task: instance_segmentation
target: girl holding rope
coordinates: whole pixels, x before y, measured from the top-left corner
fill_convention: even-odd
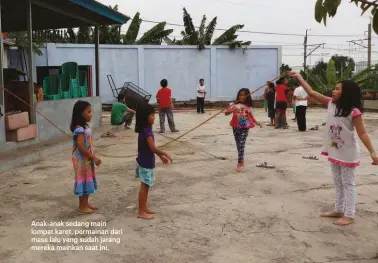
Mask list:
[[[356,139],[355,129],[360,139],[370,153],[373,165],[378,165],[378,158],[365,129],[362,118],[361,89],[356,83],[350,80],[343,81],[337,84],[331,98],[325,96],[313,90],[307,82],[302,77],[299,73],[293,72],[290,74],[297,79],[308,95],[312,97],[321,103],[328,105],[327,118],[322,155],[327,156],[331,166],[334,182],[336,189],[336,202],[334,211],[321,214],[321,217],[334,218],[340,218],[335,223],[336,225],[345,226],[353,223],[354,221],[356,198],[356,186],[355,182],[356,174],[356,167],[360,165],[359,158],[359,146]]]
[[[263,126],[258,122],[256,120],[252,112],[252,100],[251,95],[249,90],[245,88],[239,90],[237,95],[235,104],[231,104],[225,113],[226,116],[232,113],[233,115],[230,125],[233,129],[233,133],[235,138],[238,154],[238,163],[236,168],[237,172],[244,172],[244,153],[246,140],[248,136],[249,130],[257,125],[261,127]]]

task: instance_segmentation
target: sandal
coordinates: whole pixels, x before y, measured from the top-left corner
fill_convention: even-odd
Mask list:
[[[316,126],[310,129],[310,130],[315,131],[319,130],[319,126],[317,124]]]
[[[315,160],[319,160],[318,157],[313,155],[308,155],[310,156],[304,156],[301,158],[306,159]]]
[[[263,162],[258,164],[257,163],[256,167],[263,168],[268,168],[271,169],[276,167],[272,165],[268,165],[267,162]]]

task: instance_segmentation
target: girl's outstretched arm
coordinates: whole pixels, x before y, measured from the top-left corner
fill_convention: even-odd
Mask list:
[[[291,72],[290,74],[291,76],[296,78],[300,84],[305,90],[309,96],[314,98],[315,99],[319,102],[323,104],[328,104],[329,102],[329,98],[313,90],[311,86],[307,83],[299,73],[295,72]]]
[[[230,105],[232,106],[229,106],[225,113],[226,116],[230,115],[232,113],[234,109],[234,106],[233,108],[234,105]]]
[[[151,151],[159,156],[162,159],[163,163],[165,159],[162,158],[162,156],[167,158],[170,162],[173,162],[172,158],[165,152],[156,147],[154,142],[151,136],[148,136],[146,140],[149,147]]]
[[[368,150],[371,156],[373,163],[371,164],[375,165],[378,165],[378,158],[374,149],[372,145],[369,137],[367,133],[366,132],[363,122],[362,116],[361,115],[354,118],[353,119],[353,124],[356,129],[358,135],[360,139]]]

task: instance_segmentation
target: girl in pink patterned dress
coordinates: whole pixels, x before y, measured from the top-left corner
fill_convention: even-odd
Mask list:
[[[233,116],[230,125],[233,129],[233,133],[235,138],[238,154],[238,163],[236,168],[237,172],[243,172],[244,168],[244,153],[246,140],[248,136],[249,130],[257,125],[261,127],[260,123],[256,121],[252,112],[252,100],[249,89],[243,88],[238,92],[235,104],[231,104],[225,113],[226,116],[232,114],[233,112]]]
[[[341,218],[334,224],[342,226],[352,224],[354,220],[356,197],[355,183],[356,171],[356,167],[360,165],[359,158],[359,146],[356,139],[355,130],[363,143],[370,153],[373,165],[378,165],[378,158],[364,127],[362,118],[361,91],[358,85],[350,80],[339,82],[332,94],[332,98],[327,97],[313,90],[300,74],[293,72],[290,74],[297,78],[300,83],[309,95],[318,101],[328,105],[327,118],[325,129],[323,150],[321,154],[327,156],[331,166],[334,182],[336,189],[336,202],[334,212],[322,213],[320,217]]]
[[[87,214],[93,213],[98,209],[88,203],[89,196],[97,191],[97,184],[95,174],[95,165],[99,166],[102,160],[95,156],[92,138],[92,132],[87,123],[91,121],[92,117],[92,112],[91,105],[85,101],[77,101],[73,108],[72,119],[70,128],[73,133],[73,144],[72,159],[75,176],[74,194],[79,197],[79,212]]]

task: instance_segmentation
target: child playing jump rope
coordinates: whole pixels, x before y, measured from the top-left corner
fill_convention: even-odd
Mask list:
[[[328,156],[332,171],[334,183],[336,188],[336,202],[334,211],[321,214],[321,217],[340,218],[335,224],[341,226],[345,226],[353,223],[354,221],[356,198],[356,188],[355,184],[356,168],[359,164],[359,146],[357,142],[354,130],[356,130],[359,137],[369,152],[372,159],[372,165],[378,165],[378,158],[364,127],[362,116],[361,94],[361,90],[357,84],[350,80],[339,82],[332,94],[332,98],[327,97],[313,90],[300,74],[292,71],[290,75],[296,78],[308,94],[321,103],[328,105],[326,127],[325,125],[324,143],[322,155]]]
[[[89,195],[93,194],[97,191],[97,186],[95,174],[95,165],[99,166],[101,164],[101,160],[94,153],[94,146],[92,140],[92,132],[88,125],[92,118],[92,109],[90,104],[85,101],[77,101],[73,108],[72,119],[70,129],[73,134],[73,144],[72,159],[75,176],[74,194],[79,197],[79,212],[87,214],[93,213],[98,209],[88,203]]]
[[[164,164],[172,163],[171,157],[163,151],[157,148],[154,142],[154,135],[152,129],[155,119],[155,109],[149,104],[139,109],[136,114],[136,121],[135,132],[138,133],[138,156],[136,159],[136,178],[141,179],[141,185],[139,195],[139,203],[138,218],[150,220],[156,218],[155,213],[147,208],[147,203],[149,188],[153,186],[155,181],[155,154],[158,155]]]
[[[230,125],[233,129],[233,133],[235,138],[238,154],[238,163],[236,168],[237,172],[243,172],[244,168],[244,153],[246,140],[250,129],[257,125],[261,127],[263,126],[260,123],[256,121],[252,112],[252,100],[251,95],[249,90],[245,88],[239,90],[237,95],[235,104],[231,104],[225,113],[226,116],[232,114],[233,112],[233,116]]]

